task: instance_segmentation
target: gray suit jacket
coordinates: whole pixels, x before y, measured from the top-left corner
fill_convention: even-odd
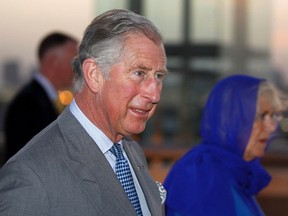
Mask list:
[[[135,215],[133,208],[128,199],[121,185],[107,160],[95,143],[67,108],[57,119],[35,137],[0,169],[0,216],[7,216],[111,216],[129,216]],[[136,142],[124,138],[123,145],[144,193],[151,213],[154,216],[162,215],[162,209],[160,197],[157,185],[150,176],[145,157],[141,148]]]

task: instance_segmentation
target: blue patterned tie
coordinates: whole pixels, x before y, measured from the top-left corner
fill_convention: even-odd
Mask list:
[[[113,145],[113,146],[110,150],[116,157],[116,163],[115,170],[117,177],[122,185],[124,189],[138,216],[142,216],[142,213],[140,204],[135,187],[130,169],[128,162],[124,156],[120,144],[119,145],[118,143]]]

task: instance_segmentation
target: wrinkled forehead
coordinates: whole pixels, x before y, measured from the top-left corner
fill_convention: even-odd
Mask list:
[[[151,62],[151,64],[157,65],[163,69],[161,70],[167,70],[166,68],[166,64],[167,60],[165,51],[164,46],[162,43],[158,44],[146,37],[146,36],[142,34],[139,34],[135,35],[131,35],[125,39],[124,47],[123,45],[121,52],[122,50],[121,60],[124,60],[132,64],[133,62],[133,64],[139,60],[144,60],[148,62]]]

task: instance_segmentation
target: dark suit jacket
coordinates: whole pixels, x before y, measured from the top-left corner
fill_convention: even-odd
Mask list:
[[[36,136],[21,150],[4,165],[0,170],[0,210],[1,216],[15,215],[20,216],[69,216],[135,216],[135,212],[113,170],[105,157],[96,144],[72,114],[68,108],[59,117],[59,118]],[[155,182],[150,176],[144,154],[139,144],[129,139],[123,139],[123,145],[127,154],[147,200],[148,206],[153,216],[157,216],[162,214],[162,207],[159,192]]]
[[[51,101],[41,85],[35,80],[33,80],[25,86],[16,96],[13,100],[8,107],[5,120],[4,127],[6,147],[6,153],[7,159],[13,155],[21,148],[35,135],[57,118],[58,114]]]

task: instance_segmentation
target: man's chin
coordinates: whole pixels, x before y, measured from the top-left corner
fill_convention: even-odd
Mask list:
[[[131,128],[128,130],[126,131],[129,131],[129,135],[137,135],[141,133],[145,130],[146,124],[145,125],[138,127],[140,126],[132,128]]]

